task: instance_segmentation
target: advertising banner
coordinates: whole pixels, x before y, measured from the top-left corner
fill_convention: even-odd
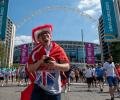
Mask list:
[[[28,44],[24,44],[20,46],[20,51],[21,49],[20,54],[20,64],[26,64],[28,60]]]
[[[85,44],[86,54],[86,60],[87,64],[94,64],[95,63],[94,54],[94,45],[91,43],[87,43]]]
[[[101,0],[102,15],[103,17],[104,29],[105,37],[103,37],[107,40],[108,39],[113,39],[117,37],[118,33],[116,20],[115,15],[114,7],[113,0]]]
[[[8,4],[8,0],[0,0],[0,39],[3,40],[5,39],[6,26],[7,16]]]

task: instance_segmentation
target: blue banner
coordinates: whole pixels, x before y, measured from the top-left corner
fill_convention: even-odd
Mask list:
[[[105,37],[103,38],[108,39],[112,39],[117,37],[118,33],[116,20],[115,16],[115,12],[114,7],[113,0],[101,0],[102,15],[103,16],[104,28]]]
[[[0,38],[1,40],[5,40],[6,24],[7,18],[7,16],[8,4],[8,0],[0,0]]]

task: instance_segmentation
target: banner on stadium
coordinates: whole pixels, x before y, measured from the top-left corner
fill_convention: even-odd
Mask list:
[[[85,43],[86,55],[86,63],[89,64],[94,64],[95,63],[94,52],[94,45],[91,43]]]
[[[28,44],[24,44],[20,46],[20,64],[26,64],[28,60]]]

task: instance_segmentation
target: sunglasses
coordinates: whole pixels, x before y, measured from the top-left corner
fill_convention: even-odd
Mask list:
[[[45,31],[41,32],[39,35],[38,33],[38,38],[44,34],[51,34],[47,31]]]

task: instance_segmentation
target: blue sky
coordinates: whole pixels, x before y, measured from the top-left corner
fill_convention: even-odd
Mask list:
[[[84,41],[89,42],[99,43],[99,38],[98,31],[97,26],[98,28],[98,18],[100,17],[101,13],[101,11],[100,0],[9,0],[8,15],[15,24],[16,26],[15,45],[32,42],[31,41],[31,29],[35,27],[44,24],[49,24],[47,23],[53,24],[53,40],[64,40],[81,41],[81,29],[83,29],[84,37]]]

